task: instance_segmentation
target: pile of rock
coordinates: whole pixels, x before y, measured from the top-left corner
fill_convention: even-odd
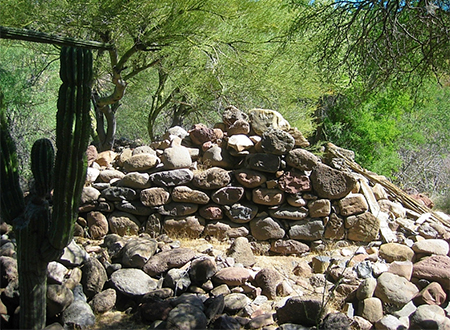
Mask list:
[[[67,247],[61,259],[49,265],[48,310],[49,321],[56,320],[66,328],[71,326],[88,327],[95,323],[95,315],[113,310],[136,312],[140,322],[152,324],[152,328],[187,329],[223,329],[257,328],[303,329],[320,325],[320,329],[403,329],[440,328],[450,327],[448,300],[450,284],[449,230],[442,224],[404,207],[380,186],[345,168],[339,160],[326,154],[321,158],[304,149],[308,144],[299,131],[293,128],[276,111],[257,109],[245,114],[232,106],[223,113],[223,122],[211,128],[198,124],[188,132],[179,127],[170,128],[163,140],[152,145],[99,153],[91,146],[88,151],[89,167],[76,228],[76,240]],[[1,249],[2,281],[2,302],[8,307],[0,310],[5,325],[13,325],[17,297],[14,243],[4,238]],[[292,267],[287,271],[280,271],[278,265],[258,266],[258,255],[289,256]],[[195,248],[180,246],[177,236],[205,243]],[[224,241],[230,246],[226,251],[219,251],[207,242]],[[351,151],[340,150],[351,158]]]

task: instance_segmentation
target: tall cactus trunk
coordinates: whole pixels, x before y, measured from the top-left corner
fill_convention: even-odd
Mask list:
[[[48,216],[48,209],[43,205],[37,205],[29,203],[25,212],[33,212],[33,216],[30,216],[25,226],[17,224],[15,230],[17,241],[17,256],[19,275],[19,294],[20,310],[19,323],[21,329],[43,329],[46,325],[46,303],[47,281],[47,269],[48,261],[42,258],[39,252],[42,242],[42,238],[45,233],[45,223],[40,222]]]
[[[59,92],[58,102],[56,144],[58,151],[55,159],[53,146],[49,140],[43,139],[36,141],[32,148],[31,159],[31,168],[36,182],[25,202],[18,180],[17,156],[14,143],[9,133],[4,108],[1,108],[1,172],[2,176],[0,193],[1,201],[1,214],[3,219],[14,226],[17,242],[19,279],[20,309],[19,323],[21,329],[43,329],[46,324],[47,265],[51,261],[57,259],[73,237],[73,230],[77,215],[78,205],[86,174],[86,164],[85,153],[88,143],[90,127],[90,105],[91,91],[89,83],[92,77],[92,53],[88,50],[70,47],[63,47],[61,53],[61,66],[60,75],[63,82]],[[48,200],[54,183],[53,210],[50,208]]]

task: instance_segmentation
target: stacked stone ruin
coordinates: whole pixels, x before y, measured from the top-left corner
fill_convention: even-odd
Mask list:
[[[117,150],[98,153],[93,146],[88,149],[89,169],[80,205],[74,240],[60,260],[49,265],[49,287],[50,315],[63,325],[76,324],[82,328],[95,323],[95,315],[116,309],[125,310],[127,306],[139,315],[139,321],[150,324],[150,328],[190,329],[221,328],[311,329],[319,323],[322,329],[419,329],[425,324],[434,324],[442,330],[450,326],[448,300],[450,285],[449,228],[430,216],[405,207],[380,184],[375,184],[362,175],[354,172],[332,153],[322,150],[320,157],[305,149],[309,147],[309,142],[276,111],[255,109],[246,114],[232,106],[223,112],[223,121],[211,128],[199,123],[187,131],[180,127],[170,128],[161,140],[149,146],[121,147]],[[274,256],[290,256],[296,261],[291,274],[281,274],[272,268],[255,268],[255,255]],[[177,238],[201,240],[206,244],[200,249],[180,247]],[[209,242],[225,242],[231,245],[226,255],[218,253]],[[324,302],[332,296],[340,303],[333,309]],[[12,263],[12,256],[1,255],[1,264]],[[338,148],[350,160],[353,152]],[[298,260],[309,257],[309,263]],[[68,301],[60,301],[66,294]]]

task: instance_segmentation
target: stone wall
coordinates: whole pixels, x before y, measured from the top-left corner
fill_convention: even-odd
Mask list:
[[[417,223],[419,215],[393,200],[380,185],[372,185],[362,176],[345,169],[339,160],[325,153],[320,158],[305,149],[310,143],[276,111],[255,109],[246,114],[230,106],[223,112],[223,122],[210,129],[202,124],[194,125],[189,132],[179,127],[169,129],[162,140],[149,146],[122,148],[116,152],[109,151],[98,154],[92,146],[88,151],[90,165],[86,186],[83,192],[76,233],[100,240],[108,233],[123,235],[135,235],[144,232],[154,237],[167,232],[170,236],[201,237],[214,237],[220,240],[245,236],[252,242],[261,241],[271,242],[264,248],[278,254],[301,254],[321,241],[334,240],[402,242],[410,230],[426,233],[427,237],[440,235],[438,225],[425,222]],[[341,149],[349,157],[353,156],[351,151]]]

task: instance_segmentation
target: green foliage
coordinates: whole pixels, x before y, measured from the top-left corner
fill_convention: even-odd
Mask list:
[[[336,104],[329,108],[323,120],[323,128],[327,135],[328,140],[342,147],[355,151],[356,161],[373,171],[390,176],[394,174],[399,168],[401,161],[397,153],[398,147],[398,140],[403,132],[400,124],[401,118],[411,109],[412,102],[408,93],[386,88],[374,95],[370,95],[366,100],[359,100],[357,96],[361,94],[354,89],[347,90],[346,95],[338,95]]]
[[[244,1],[233,0],[225,2],[188,0],[140,1],[122,1],[77,0],[68,2],[59,1],[37,2],[36,14],[29,16],[29,27],[46,32],[93,40],[103,39],[113,43],[117,49],[113,53],[99,52],[95,58],[95,88],[101,96],[107,96],[115,86],[111,83],[118,75],[129,84],[117,114],[119,135],[138,135],[141,139],[147,135],[141,124],[148,118],[150,135],[160,135],[168,126],[181,122],[187,128],[196,120],[216,122],[219,117],[220,111],[230,103],[245,111],[256,107],[269,108],[280,111],[289,121],[307,134],[313,130],[311,115],[316,100],[322,91],[315,71],[301,60],[309,46],[307,36],[294,38],[291,45],[284,44],[282,36],[297,13],[280,0]],[[19,25],[18,21],[11,19],[9,25]],[[131,118],[137,118],[138,122],[133,123]],[[280,45],[286,45],[281,53]]]
[[[448,26],[450,19],[447,1],[403,1],[393,0],[381,1],[365,0],[357,1],[343,0],[333,1],[325,0],[313,1],[306,4],[302,1],[293,0],[294,7],[301,9],[291,29],[289,34],[309,33],[314,41],[312,50],[313,58],[319,66],[323,67],[330,78],[341,77],[344,73],[350,80],[361,79],[370,86],[380,86],[393,78],[401,85],[421,85],[421,78],[427,79],[431,74],[441,78],[450,71],[449,51],[450,43]]]
[[[45,137],[54,138],[57,90],[59,83],[57,56],[51,46],[42,46],[35,49],[23,46],[16,42],[0,40],[0,82],[4,95],[5,114],[9,123],[11,132],[17,147],[19,168],[23,175],[22,180],[28,181],[31,175],[28,164],[32,145],[35,140]]]

